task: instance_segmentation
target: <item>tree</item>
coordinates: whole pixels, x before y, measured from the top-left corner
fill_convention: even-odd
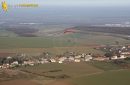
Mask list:
[[[3,65],[4,59],[3,57],[0,57],[0,65]]]
[[[111,52],[107,52],[107,54],[106,52],[104,56],[108,57],[110,61],[113,55],[113,53]]]
[[[119,41],[115,41],[115,44],[118,45],[119,45]]]

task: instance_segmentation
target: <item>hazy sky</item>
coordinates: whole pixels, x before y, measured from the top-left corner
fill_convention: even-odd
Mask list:
[[[54,6],[129,6],[130,4],[130,0],[5,0],[9,2],[9,3],[12,2],[10,3],[18,2],[16,3],[23,2],[35,2],[43,5]]]
[[[91,6],[107,6],[105,5],[110,6],[115,6],[113,5],[118,6],[124,6],[122,5],[126,6],[124,5],[130,5],[130,0],[47,0],[44,2],[45,1],[41,1],[49,5],[67,5],[71,6],[72,4],[72,6],[76,5],[81,6],[88,6],[86,5]]]

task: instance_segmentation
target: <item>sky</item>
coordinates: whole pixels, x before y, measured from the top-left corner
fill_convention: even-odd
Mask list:
[[[10,5],[14,5],[22,3],[37,3],[41,5],[43,7],[33,8],[26,8],[28,9],[22,8],[23,9],[18,8],[10,7],[7,13],[6,13],[3,11],[1,11],[2,9],[0,5],[0,20],[5,19],[9,20],[8,19],[17,21],[17,20],[21,21],[21,20],[30,22],[30,20],[34,21],[39,22],[43,21],[45,23],[52,22],[56,22],[70,23],[74,22],[78,23],[95,22],[113,22],[130,21],[130,13],[130,0],[4,0]],[[57,6],[64,6],[62,7],[55,7]],[[2,0],[0,0],[0,1],[4,1]],[[66,6],[68,7],[63,7]],[[47,7],[48,6],[50,7]],[[79,7],[80,6],[82,7]],[[88,7],[89,6],[91,7]]]
[[[5,0],[9,2],[7,3],[15,4],[13,3],[27,2],[37,3],[41,5],[50,6],[129,6],[130,4],[130,0]]]

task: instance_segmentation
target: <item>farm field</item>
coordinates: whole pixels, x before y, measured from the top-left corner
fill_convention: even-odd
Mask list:
[[[87,63],[84,62],[80,63],[66,63],[62,64],[54,63],[39,65],[22,67],[16,68],[12,70],[15,70],[21,72],[24,76],[20,80],[18,76],[17,79],[12,79],[14,78],[10,76],[10,80],[8,81],[6,81],[0,82],[0,85],[10,85],[10,82],[12,85],[16,83],[20,83],[21,81],[26,84],[24,85],[30,84],[35,85],[103,85],[101,84],[110,85],[129,85],[130,74],[130,70],[128,69],[121,69],[123,68],[113,69],[118,67],[116,65],[110,66],[110,64],[104,64],[109,67],[109,70],[102,68],[96,66],[90,63]],[[99,65],[104,65],[97,62],[95,63]],[[30,74],[33,77],[29,77]],[[0,73],[1,77],[3,76]],[[19,74],[16,76],[20,75],[22,74]],[[33,84],[32,83],[33,81]]]
[[[72,80],[74,83],[74,85],[129,85],[130,84],[129,79],[130,81],[130,75],[129,77],[130,73],[130,70],[120,70],[118,71],[114,71],[106,72],[99,74],[92,75],[90,76],[86,76],[78,78]]]
[[[0,37],[0,48],[41,48],[45,47],[43,48],[56,47],[60,47],[61,45],[64,46],[71,46],[74,44],[70,42],[68,44],[67,41],[62,41],[58,40],[55,38],[41,37],[43,38],[39,37],[15,37],[11,38],[7,37]]]
[[[114,64],[112,66],[112,64],[110,61],[109,63],[105,62],[98,62],[94,61],[91,63],[79,63],[63,64],[49,64],[33,67],[35,68],[29,67],[23,69],[26,70],[36,73],[43,73],[43,70],[41,69],[45,69],[44,70],[45,75],[54,76],[63,75],[61,74],[65,74],[70,77],[66,79],[63,79],[63,81],[58,80],[54,83],[69,82],[69,84],[68,83],[64,85],[87,85],[87,84],[90,85],[90,84],[95,85],[101,85],[102,83],[102,79],[104,79],[104,83],[106,84],[107,82],[108,84],[109,85],[112,85],[116,84],[116,82],[114,82],[115,81],[121,80],[122,78],[123,82],[122,83],[126,83],[126,84],[127,85],[129,85],[129,81],[130,77],[129,78],[130,70],[122,70],[122,67],[118,65]],[[91,82],[88,84],[86,81],[87,78],[88,80],[89,81],[95,81],[96,83],[96,79],[98,83],[98,77],[99,79],[99,84],[97,83],[94,84]],[[42,70],[35,70],[39,68]],[[112,81],[113,79],[113,82],[111,82],[110,81],[111,79]],[[58,70],[57,71],[57,72],[54,71]],[[24,68],[19,68],[22,69]],[[118,84],[121,85],[122,85],[122,84]],[[110,84],[109,83],[109,82],[111,83]],[[49,85],[51,85],[50,83]],[[90,77],[90,80],[89,79]],[[83,80],[85,81],[82,81]],[[124,85],[125,85],[125,84],[123,84]]]
[[[116,34],[114,36],[111,34],[106,33],[94,32],[88,32],[84,33],[78,33],[67,35],[68,38],[71,37],[73,41],[74,39],[76,43],[76,41],[82,45],[95,45],[93,44],[100,45],[114,45],[116,40],[117,42],[118,40],[119,44],[124,45],[125,44],[129,44],[130,42],[130,40],[126,40],[126,39],[120,37],[116,37]],[[124,36],[125,35],[121,35],[119,36]],[[118,36],[120,35],[117,35]]]
[[[18,35],[14,33],[9,31],[3,30],[0,29],[0,37],[16,37]]]
[[[107,36],[109,35],[102,36],[105,34],[97,33],[91,33],[85,34],[76,33],[72,34],[67,34],[59,36],[53,36],[35,37],[0,37],[0,50],[1,54],[2,52],[9,53],[7,52],[16,53],[25,53],[29,54],[33,53],[34,54],[38,54],[44,51],[46,51],[50,52],[54,54],[61,54],[67,51],[71,51],[80,52],[78,53],[82,52],[89,53],[102,54],[102,52],[98,50],[92,49],[94,48],[90,46],[101,45],[115,45],[115,42],[118,41],[120,45],[129,44],[130,42],[130,41],[122,38],[111,36]]]
[[[16,71],[20,71],[20,75],[19,73],[14,76],[4,75],[0,72],[1,79],[5,80],[4,81],[0,80],[0,85],[13,85],[19,83],[21,84],[21,82],[25,85],[102,85],[102,83],[106,85],[129,85],[130,76],[130,70],[128,69],[123,69],[122,71],[122,67],[119,66],[108,62],[94,62],[96,61],[86,63],[85,62],[79,63],[66,63],[62,64],[54,63],[40,65],[20,67],[12,70]],[[104,54],[102,51],[93,49],[93,46],[104,45],[115,45],[115,42],[118,41],[120,45],[129,44],[130,40],[128,40],[118,37],[107,35],[106,35],[99,33],[92,33],[84,34],[78,33],[66,34],[58,36],[52,33],[52,35],[50,36],[45,36],[41,34],[43,36],[41,37],[17,37],[17,35],[14,35],[10,34],[14,37],[0,37],[0,53],[25,53],[29,55],[38,55],[44,52],[49,52],[55,55],[63,54],[63,53],[68,51],[71,52],[71,51],[79,53],[87,53],[100,54]],[[121,83],[119,82],[122,81]]]
[[[13,81],[4,82],[0,83],[0,85],[40,85],[36,83],[28,80],[11,80]]]
[[[17,75],[13,77],[13,76],[4,75],[0,74],[0,76],[6,79],[6,77],[9,77],[10,78],[9,82],[8,80],[1,82],[0,81],[0,85],[2,84],[3,85],[9,85],[10,81],[12,84],[12,82],[16,83],[14,82],[21,82],[21,80],[22,78],[23,83],[25,79],[25,85],[27,84],[26,80],[32,81],[36,83],[38,83],[38,85],[49,85],[53,82],[57,83],[56,80],[57,82],[58,80],[58,84],[61,79],[61,81],[63,80],[63,82],[62,82],[59,83],[62,83],[64,82],[64,79],[66,84],[66,79],[69,82],[68,80],[72,78],[76,78],[80,76],[83,76],[84,74],[88,75],[92,73],[102,72],[103,71],[99,69],[85,63],[76,63],[66,64],[68,63],[64,64],[52,63],[53,64],[48,64],[38,65],[31,67],[29,66],[25,67],[21,67],[14,69],[16,71],[13,71],[17,73],[19,72],[24,74],[20,75],[22,74],[17,74]],[[29,75],[31,76],[33,77],[29,77]],[[20,79],[19,77],[21,76],[21,77]],[[57,85],[56,83],[55,85]],[[68,85],[68,82],[67,84]]]
[[[111,36],[109,35],[105,35],[101,33],[88,33],[84,34],[78,33],[70,34],[66,34],[57,36],[58,34],[56,35],[52,33],[52,36],[48,36],[36,37],[0,37],[0,47],[1,49],[8,48],[44,48],[61,47],[76,46],[93,45],[102,45],[106,44],[108,45],[115,44],[115,41],[118,41],[120,45],[121,44],[129,44],[130,42],[130,40],[128,40],[118,37]]]
[[[88,74],[100,72],[102,72],[102,70],[94,67],[88,64],[81,62],[83,63],[69,63],[71,64],[67,63],[62,64],[56,63],[47,64],[41,65],[37,65],[33,67],[21,67],[17,69],[27,72],[26,71],[28,72],[37,73],[42,75],[43,74],[51,76],[55,76],[62,75],[62,74],[66,75],[71,78],[72,78],[84,75],[85,74],[87,75]]]
[[[113,61],[105,62],[107,61],[93,61],[88,63],[93,66],[103,70],[106,71],[117,70],[125,68],[119,64],[119,65],[114,63]]]
[[[89,53],[100,54],[104,54],[102,51],[93,49],[94,48],[88,47],[77,46],[75,47],[60,47],[46,48],[19,48],[5,49],[0,49],[0,53],[26,53],[28,55],[34,55],[32,54],[37,55],[38,55],[44,52],[49,52],[55,55],[60,54],[62,54],[68,51],[72,52],[83,53]]]

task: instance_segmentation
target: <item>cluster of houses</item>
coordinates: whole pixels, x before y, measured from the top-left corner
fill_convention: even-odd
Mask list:
[[[13,57],[6,57],[6,61],[7,59],[8,61],[13,59],[14,61],[10,62],[12,63],[7,62],[0,65],[0,68],[12,68],[18,66],[25,66],[29,65],[30,66],[35,66],[33,65],[38,64],[53,63],[59,63],[59,64],[63,63],[76,62],[89,61],[93,59],[92,55],[90,54],[85,54],[85,53],[77,55],[73,55],[72,52],[70,54],[72,55],[66,56],[61,56],[61,55],[56,57],[52,57],[48,56],[49,57],[42,56],[38,58],[35,57],[30,59],[23,59],[22,57],[22,61],[19,61],[20,59],[22,56],[19,58],[19,60],[14,59],[16,60],[14,60]],[[48,55],[47,53],[46,55]]]
[[[83,62],[87,62],[92,60],[99,61],[107,61],[111,59],[112,60],[120,59],[124,59],[130,56],[130,52],[129,52],[128,48],[124,47],[122,47],[119,49],[116,48],[116,49],[113,47],[109,47],[109,50],[107,47],[103,47],[104,50],[106,51],[106,50],[112,53],[113,53],[113,54],[109,56],[105,55],[98,55],[94,56],[96,55],[90,53],[89,54],[83,53],[79,54],[74,52],[67,52],[62,55],[57,56],[53,57],[51,57],[53,56],[47,53],[42,54],[42,55],[29,58],[25,55],[27,54],[22,54],[16,57],[17,56],[13,57],[7,57],[3,59],[4,60],[9,62],[5,62],[3,63],[4,62],[1,59],[0,57],[0,62],[2,62],[0,65],[0,68],[12,68],[18,66],[33,66],[37,64],[53,63],[60,63],[58,64],[65,63],[69,63],[76,62],[74,63]],[[117,51],[117,55],[116,53]]]
[[[104,55],[105,57],[110,57],[108,58],[112,60],[119,59],[124,59],[128,57],[130,57],[130,46],[129,45],[125,46],[117,45],[112,45],[110,46],[103,46],[99,49],[101,50],[105,52],[105,53],[109,53],[109,55],[107,56],[108,55]]]

